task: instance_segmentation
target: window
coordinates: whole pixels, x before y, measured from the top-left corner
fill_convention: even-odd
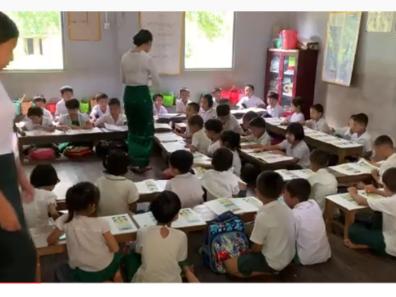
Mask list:
[[[204,69],[233,68],[233,42],[234,20],[234,12],[215,12],[201,11],[199,12],[185,12],[185,56],[184,63],[186,69]]]
[[[19,12],[6,12],[9,16],[17,24],[20,34],[17,46],[14,51],[14,59],[6,69],[9,70],[59,70],[63,69],[63,53],[61,12],[50,11],[48,12],[39,12],[21,11]]]

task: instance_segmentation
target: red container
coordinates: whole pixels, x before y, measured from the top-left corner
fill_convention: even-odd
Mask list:
[[[54,102],[50,102],[46,104],[46,109],[49,110],[54,116],[56,109],[56,103]]]
[[[280,34],[282,39],[282,48],[285,49],[296,49],[297,47],[298,40],[297,37],[297,31],[293,30],[282,30]]]

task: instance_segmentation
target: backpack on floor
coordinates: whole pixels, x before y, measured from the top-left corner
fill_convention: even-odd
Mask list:
[[[63,152],[64,156],[65,156],[71,159],[78,159],[91,155],[93,152],[91,148],[92,147],[84,146],[69,146],[65,148]]]
[[[245,233],[244,223],[240,217],[229,211],[222,214],[212,221],[208,222],[207,233],[202,250],[203,260],[204,264],[210,268],[213,272],[224,274],[226,271],[223,262],[228,259],[246,253],[249,247],[249,241]]]
[[[30,160],[53,160],[57,158],[57,153],[54,148],[48,147],[44,147],[42,148],[31,148],[33,149],[29,150],[28,157]]]

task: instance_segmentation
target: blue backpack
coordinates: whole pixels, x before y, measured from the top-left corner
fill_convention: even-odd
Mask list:
[[[229,211],[220,215],[212,221],[208,222],[207,233],[202,250],[204,265],[208,266],[214,273],[225,273],[224,261],[232,257],[236,257],[246,252],[249,247],[249,241],[245,233],[244,223],[240,217]]]

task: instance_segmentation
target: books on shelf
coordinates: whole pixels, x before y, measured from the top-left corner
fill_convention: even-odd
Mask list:
[[[166,186],[167,180],[160,180],[148,179],[140,182],[136,182],[135,184],[138,190],[139,195],[149,194],[158,193],[164,191]]]
[[[295,179],[300,178],[304,179],[308,179],[314,172],[313,171],[309,169],[291,170],[283,169],[279,169],[281,170],[275,170],[275,172],[279,173],[285,181],[289,181]]]
[[[350,176],[366,174],[371,174],[371,173],[374,169],[378,169],[379,168],[375,166],[364,159],[360,159],[358,162],[354,163],[346,163],[334,166],[328,167],[333,170],[342,174]]]
[[[328,196],[325,198],[344,208],[348,210],[353,210],[364,209],[368,207],[366,206],[360,205],[351,197],[349,193],[344,193],[340,194],[337,194]],[[383,198],[383,196],[377,194],[369,193],[368,193],[363,190],[358,190],[358,194],[367,199],[374,199]]]
[[[111,124],[105,123],[104,126],[104,130],[107,132],[113,132],[115,131],[120,132],[124,132],[128,131],[128,126],[124,125],[125,126],[119,126]]]
[[[239,214],[253,212],[257,212],[262,205],[261,201],[254,197],[246,197],[242,198],[221,198],[209,201],[204,203],[207,207],[217,215],[219,215],[225,212],[230,211],[235,214]]]
[[[155,135],[154,135],[158,140],[159,142],[163,143],[170,142],[174,142],[183,141],[183,138],[180,136],[179,136],[172,132],[167,132],[169,133],[155,133]]]
[[[118,215],[101,217],[109,223],[111,233],[114,235],[129,233],[132,233],[137,231],[137,227],[132,221],[129,215],[127,214],[120,214],[122,215]]]

